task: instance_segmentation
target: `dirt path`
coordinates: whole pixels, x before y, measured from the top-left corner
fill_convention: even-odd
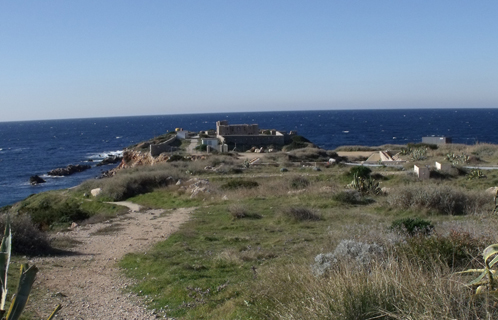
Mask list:
[[[87,226],[77,227],[72,231],[62,235],[70,238],[82,242],[73,249],[74,255],[54,257],[36,258],[30,261],[38,266],[39,271],[35,285],[43,289],[40,295],[28,303],[28,310],[37,310],[42,318],[46,318],[57,304],[62,304],[62,308],[55,319],[84,319],[129,320],[156,319],[157,315],[152,311],[146,310],[138,297],[122,291],[131,284],[131,280],[121,275],[115,264],[127,253],[146,251],[152,244],[165,239],[172,233],[176,231],[181,224],[188,220],[190,213],[195,209],[189,208],[183,208],[172,211],[156,210],[148,210],[144,212],[139,212],[140,208],[130,203],[119,203],[130,208],[130,213],[114,220]]]

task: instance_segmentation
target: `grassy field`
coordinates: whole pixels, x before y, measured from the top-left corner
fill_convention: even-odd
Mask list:
[[[351,167],[343,164],[328,165],[320,164],[302,165],[299,161],[319,161],[336,156],[335,152],[309,148],[288,153],[271,154],[263,159],[272,165],[250,166],[232,156],[221,155],[193,162],[178,161],[152,167],[124,170],[112,178],[89,182],[70,192],[55,192],[31,197],[11,209],[21,213],[31,214],[33,220],[48,229],[72,221],[75,213],[87,216],[119,214],[120,210],[104,202],[111,200],[127,200],[152,208],[197,207],[191,218],[179,231],[147,252],[130,253],[118,264],[124,273],[135,280],[132,290],[144,298],[148,306],[170,317],[181,319],[473,319],[497,318],[498,313],[493,300],[472,296],[472,290],[464,285],[471,278],[454,272],[482,265],[479,254],[486,246],[497,241],[493,195],[484,190],[498,185],[498,170],[485,170],[482,175],[473,175],[469,169],[461,168],[450,174],[431,173],[432,179],[421,181],[406,169],[376,167],[364,178],[371,183],[364,189],[346,188],[352,181]],[[498,164],[498,146],[486,145],[469,146],[454,145],[425,150],[423,159],[412,160],[409,151],[404,158],[411,161],[404,168],[449,161],[448,154],[456,154],[466,161],[455,166],[479,164],[489,166]],[[391,227],[400,219],[421,219],[432,226],[426,233]],[[57,204],[50,222],[37,217],[48,206],[43,203]],[[84,198],[83,194],[96,187],[103,188],[98,198]],[[379,150],[354,146],[340,150]],[[119,227],[104,232],[119,232]]]

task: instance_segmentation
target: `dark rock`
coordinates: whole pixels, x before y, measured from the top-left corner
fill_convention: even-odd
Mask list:
[[[116,173],[116,171],[114,170],[105,170],[107,171],[102,171],[100,175],[101,176],[96,177],[96,179],[100,179],[107,178],[114,176]]]
[[[46,181],[37,175],[35,175],[30,177],[30,184],[32,185],[36,185],[41,183],[45,183]]]
[[[114,164],[122,161],[123,159],[123,157],[121,156],[109,156],[101,160],[103,161],[99,163],[95,166],[101,166],[110,164]]]
[[[66,176],[70,175],[87,170],[91,168],[91,166],[87,165],[81,165],[77,164],[79,165],[69,165],[65,168],[59,168],[49,171],[47,174],[51,176]]]

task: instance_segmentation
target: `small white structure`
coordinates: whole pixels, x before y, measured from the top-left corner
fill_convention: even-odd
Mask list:
[[[435,166],[437,170],[443,173],[450,173],[450,172],[452,168],[451,164],[445,163],[435,162]]]
[[[217,138],[202,138],[201,140],[201,144],[209,146],[213,149],[214,149],[218,150],[218,146],[219,142]]]
[[[416,165],[414,165],[414,171],[418,178],[422,180],[429,179],[430,177],[430,172],[429,168],[425,167],[420,167]]]
[[[187,131],[181,130],[176,132],[178,140],[179,139],[186,139],[188,135],[189,132]]]

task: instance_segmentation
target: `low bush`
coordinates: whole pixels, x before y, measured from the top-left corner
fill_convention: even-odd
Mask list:
[[[291,179],[290,183],[290,187],[293,189],[302,189],[307,188],[311,184],[309,180],[303,177],[299,176],[300,177],[295,177]]]
[[[228,208],[228,210],[233,219],[242,219],[246,218],[247,219],[260,219],[263,217],[259,214],[253,213],[248,212],[247,209],[242,206],[237,205],[233,205]]]
[[[38,198],[34,198],[32,202],[25,202],[15,209],[21,215],[26,215],[30,216],[32,222],[41,230],[47,230],[58,224],[67,224],[76,221],[81,221],[89,218],[90,214],[79,206],[81,205],[74,198],[68,198],[54,194],[46,194]]]
[[[300,207],[288,207],[290,208],[286,208],[282,211],[284,216],[291,219],[295,221],[316,221],[321,220],[321,217],[315,211],[308,208]]]
[[[170,157],[169,158],[167,161],[168,162],[182,161],[186,161],[185,157],[180,155],[175,154]]]
[[[52,250],[47,234],[41,231],[34,225],[29,216],[25,215],[15,215],[10,218],[12,237],[12,253],[22,255],[36,256],[49,254]],[[3,215],[0,219],[0,230],[5,230],[6,219],[7,215]]]
[[[391,230],[401,232],[406,232],[409,236],[422,235],[430,235],[434,229],[434,225],[429,221],[419,218],[406,218],[402,219],[398,219],[393,221],[390,227]]]
[[[359,191],[353,190],[347,190],[336,193],[332,197],[332,199],[339,202],[346,204],[356,205],[359,204],[368,204],[372,202],[372,200],[367,199],[362,196]]]
[[[364,166],[354,166],[348,171],[347,175],[352,178],[356,175],[358,177],[363,178],[367,178],[371,175],[369,174],[373,171],[369,168]]]
[[[494,319],[498,316],[498,309],[487,305],[483,298],[477,297],[472,298],[468,288],[462,286],[462,278],[438,260],[426,261],[418,261],[401,256],[396,256],[389,252],[382,263],[371,263],[367,270],[351,267],[356,264],[349,261],[338,261],[337,267],[329,269],[325,277],[317,277],[309,269],[309,265],[291,265],[272,267],[261,276],[259,293],[261,297],[255,319],[305,319],[310,320],[331,319],[354,320],[381,319],[465,319],[473,320]]]
[[[488,196],[482,192],[465,190],[444,185],[424,184],[417,184],[393,189],[388,196],[387,201],[392,207],[400,209],[407,209],[411,208],[416,209],[424,209],[439,214],[453,215],[474,214],[485,212],[490,210],[491,202]]]
[[[259,185],[256,181],[248,180],[237,179],[233,179],[224,184],[219,187],[223,190],[233,190],[242,188],[246,189],[250,189],[258,187]]]
[[[102,185],[102,197],[107,198],[113,201],[121,201],[139,194],[141,194],[149,192],[156,188],[164,187],[177,182],[178,178],[171,176],[169,172],[155,172],[152,171],[148,172],[130,172],[129,174],[123,173],[106,180]]]
[[[422,235],[418,235],[409,238],[403,243],[398,244],[396,249],[399,255],[405,255],[409,258],[415,261],[422,261],[429,262],[437,260],[452,268],[466,268],[470,265],[477,266],[478,262],[474,258],[478,256],[483,249],[489,244],[490,239],[476,238],[472,237],[468,232],[460,232],[452,230],[447,236],[437,235],[427,237]]]
[[[424,143],[409,143],[408,142],[407,147],[412,149],[419,148],[427,148],[432,150],[436,150],[438,149],[438,145],[434,144]]]

